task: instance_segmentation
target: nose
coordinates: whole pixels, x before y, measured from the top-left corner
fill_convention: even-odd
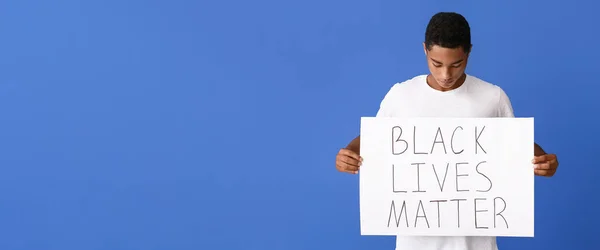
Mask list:
[[[451,72],[449,68],[444,68],[443,70],[442,68],[441,76],[442,74],[442,79],[447,80],[451,78]]]

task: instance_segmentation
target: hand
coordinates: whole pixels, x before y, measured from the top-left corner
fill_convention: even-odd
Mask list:
[[[534,165],[534,171],[535,175],[548,177],[552,177],[555,173],[557,170],[558,165],[558,161],[556,155],[554,154],[543,154],[545,155],[535,156],[533,161],[532,162]]]
[[[348,149],[342,148],[338,153],[336,157],[336,169],[341,172],[344,172],[353,174],[357,174],[360,167],[363,159],[356,153]]]

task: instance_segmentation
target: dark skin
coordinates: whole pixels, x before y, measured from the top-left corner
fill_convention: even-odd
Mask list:
[[[427,58],[430,73],[427,78],[427,84],[431,87],[439,91],[446,91],[455,89],[461,86],[464,82],[466,78],[465,70],[468,61],[469,53],[467,53],[461,48],[451,49],[442,47],[435,45],[429,49],[423,44],[424,51]],[[336,157],[336,169],[341,172],[357,174],[362,163],[362,157],[360,157],[360,136],[357,136],[344,148],[339,151]],[[534,143],[534,157],[532,161],[535,175],[539,176],[550,177],[556,173],[558,166],[558,161],[556,155],[547,153],[536,143]]]

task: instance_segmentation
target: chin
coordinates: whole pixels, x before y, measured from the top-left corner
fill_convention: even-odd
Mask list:
[[[455,82],[447,83],[442,83],[438,82],[438,85],[443,88],[446,89],[450,88],[454,86]]]

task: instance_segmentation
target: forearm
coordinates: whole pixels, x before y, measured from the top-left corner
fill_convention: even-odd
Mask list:
[[[354,152],[355,152],[360,155],[360,135],[359,135],[350,142],[346,147],[346,149],[348,149]]]
[[[544,155],[547,153],[536,143],[534,143],[534,155],[537,156]]]

